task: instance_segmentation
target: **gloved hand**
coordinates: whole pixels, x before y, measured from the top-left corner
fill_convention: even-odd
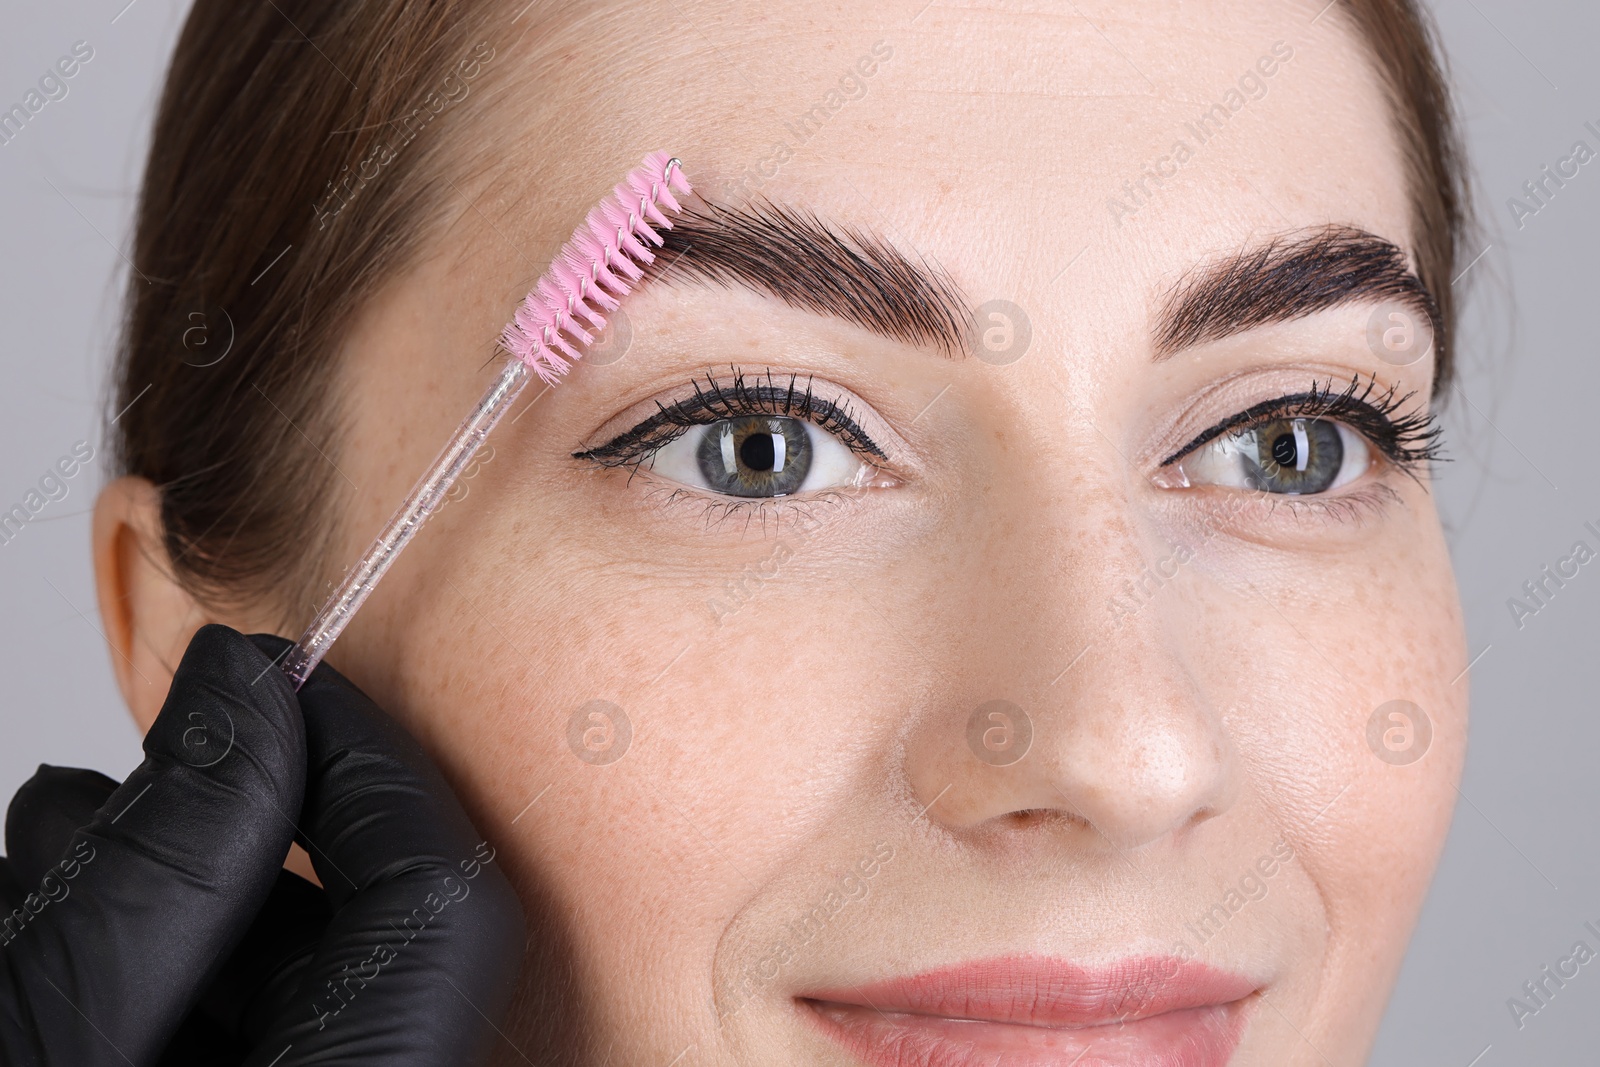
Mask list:
[[[17,793],[6,819],[7,860],[0,860],[0,1061],[7,1065],[247,1065],[280,1067],[330,1063],[395,1067],[486,1062],[518,976],[525,936],[523,913],[492,848],[479,837],[446,783],[416,741],[338,673],[321,665],[297,695],[273,662],[289,642],[212,625],[198,631],[179,666],[163,709],[144,741],[145,760],[121,785],[95,772],[45,766]],[[324,890],[280,868],[292,839],[307,848]]]

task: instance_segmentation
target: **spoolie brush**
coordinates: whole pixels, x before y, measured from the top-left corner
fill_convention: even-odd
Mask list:
[[[690,194],[679,160],[662,151],[648,155],[580,225],[515,313],[499,341],[510,357],[504,370],[466,418],[374,542],[279,664],[298,690],[408,542],[437,508],[493,428],[534,375],[553,387],[607,324],[603,312],[613,312],[655,259],[651,249],[664,243],[656,228],[671,229],[670,215],[683,210],[673,193]]]

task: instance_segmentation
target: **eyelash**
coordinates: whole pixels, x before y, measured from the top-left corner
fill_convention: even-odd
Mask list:
[[[657,413],[598,447],[572,453],[573,458],[604,468],[631,468],[629,481],[651,455],[695,427],[753,414],[775,414],[806,420],[833,434],[869,464],[888,457],[857,422],[848,405],[816,396],[810,375],[806,375],[803,392],[797,391],[801,375],[792,372],[781,385],[769,368],[748,380],[743,370],[730,364],[730,380],[721,384],[707,371],[704,381],[691,381],[695,395],[664,404],[657,400]],[[1160,463],[1166,468],[1224,434],[1263,425],[1279,418],[1326,418],[1343,423],[1362,434],[1391,464],[1414,478],[1422,467],[1442,460],[1438,417],[1426,412],[1398,413],[1415,394],[1397,395],[1393,387],[1376,394],[1376,382],[1355,377],[1336,395],[1333,380],[1313,383],[1310,390],[1261,402],[1212,426]],[[1354,493],[1333,496],[1281,497],[1270,501],[1271,508],[1286,507],[1294,512],[1315,511],[1331,519],[1354,521],[1394,496],[1393,489],[1379,485]],[[811,499],[705,501],[708,520],[715,514],[724,520],[743,513],[747,524],[758,516],[764,529],[770,512],[827,504],[841,495],[830,489]],[[668,501],[702,495],[680,487],[668,490]]]
[[[1362,435],[1393,465],[1414,478],[1419,470],[1432,463],[1442,461],[1440,437],[1442,430],[1435,415],[1420,411],[1398,414],[1416,393],[1397,396],[1394,386],[1374,397],[1377,384],[1371,379],[1364,384],[1358,375],[1336,395],[1333,380],[1314,384],[1308,392],[1287,395],[1259,403],[1211,427],[1159,464],[1166,468],[1224,434],[1255,428],[1279,419],[1296,418],[1326,419],[1343,423]]]
[[[808,421],[837,436],[842,443],[869,462],[887,459],[886,454],[857,423],[847,403],[839,403],[814,395],[811,375],[807,375],[803,392],[797,392],[800,374],[790,374],[787,385],[777,383],[770,369],[748,381],[739,367],[730,366],[731,381],[720,383],[707,371],[704,386],[698,379],[691,382],[695,395],[665,404],[657,401],[657,413],[599,447],[572,453],[574,458],[608,468],[631,467],[635,470],[654,453],[695,427],[749,415],[778,415]]]

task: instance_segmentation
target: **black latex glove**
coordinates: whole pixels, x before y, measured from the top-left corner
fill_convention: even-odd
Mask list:
[[[122,785],[94,772],[44,766],[15,796],[6,820],[7,860],[0,860],[0,1064],[21,1065],[365,1065],[479,1064],[487,1061],[515,984],[525,939],[523,912],[490,846],[476,833],[450,789],[416,741],[333,669],[321,665],[297,695],[272,662],[289,643],[208,625],[190,643],[161,712],[144,741],[145,760]],[[280,868],[291,839],[308,849],[324,890]]]

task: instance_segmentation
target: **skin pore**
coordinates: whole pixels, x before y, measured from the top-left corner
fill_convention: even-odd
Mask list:
[[[335,389],[348,429],[326,449],[339,470],[337,569],[358,556],[495,372],[493,341],[513,307],[590,205],[650,149],[676,152],[710,212],[758,197],[877,240],[944,274],[974,308],[1001,298],[1021,309],[1030,337],[1019,358],[963,357],[756,292],[669,271],[626,302],[632,342],[620,359],[586,362],[495,432],[493,454],[399,561],[330,657],[434,754],[520,889],[536,936],[502,1061],[688,1064],[862,1063],[812,1004],[842,990],[973,961],[1032,954],[1094,967],[1186,954],[1245,981],[1235,1065],[1360,1064],[1373,1038],[1447,827],[1465,743],[1466,657],[1454,584],[1424,465],[1408,472],[1357,436],[1338,437],[1368,468],[1323,494],[1294,497],[1211,483],[1240,468],[1217,447],[1163,463],[1236,413],[1290,394],[1392,396],[1392,420],[1425,413],[1434,364],[1380,359],[1368,325],[1402,297],[1327,302],[1308,314],[1162,346],[1164,315],[1184,282],[1247,249],[1349,227],[1412,248],[1410,202],[1385,100],[1356,38],[1318,4],[1060,5],[1043,10],[776,0],[754,7],[718,3],[638,29],[636,5],[614,4],[506,42],[508,80],[451,178],[461,195],[429,250],[351,323]],[[783,500],[721,497],[663,476],[574,458],[737,373],[832,400],[879,449],[868,477]],[[190,633],[210,618],[248,630],[298,628],[315,604],[203,609],[164,576],[149,484],[126,479],[107,488],[95,518],[102,609],[129,707],[148,726]],[[1368,719],[1393,699],[1423,708],[1433,731],[1425,756],[1403,765],[1374,754]],[[1032,734],[1025,756],[1005,766],[978,756],[969,722],[990,701],[1007,701]],[[589,711],[613,705],[627,715],[626,751],[612,762],[580,759]],[[1252,71],[1259,89],[1200,139],[1186,129]],[[848,96],[814,113],[849,70]],[[861,455],[826,452],[844,470]]]

